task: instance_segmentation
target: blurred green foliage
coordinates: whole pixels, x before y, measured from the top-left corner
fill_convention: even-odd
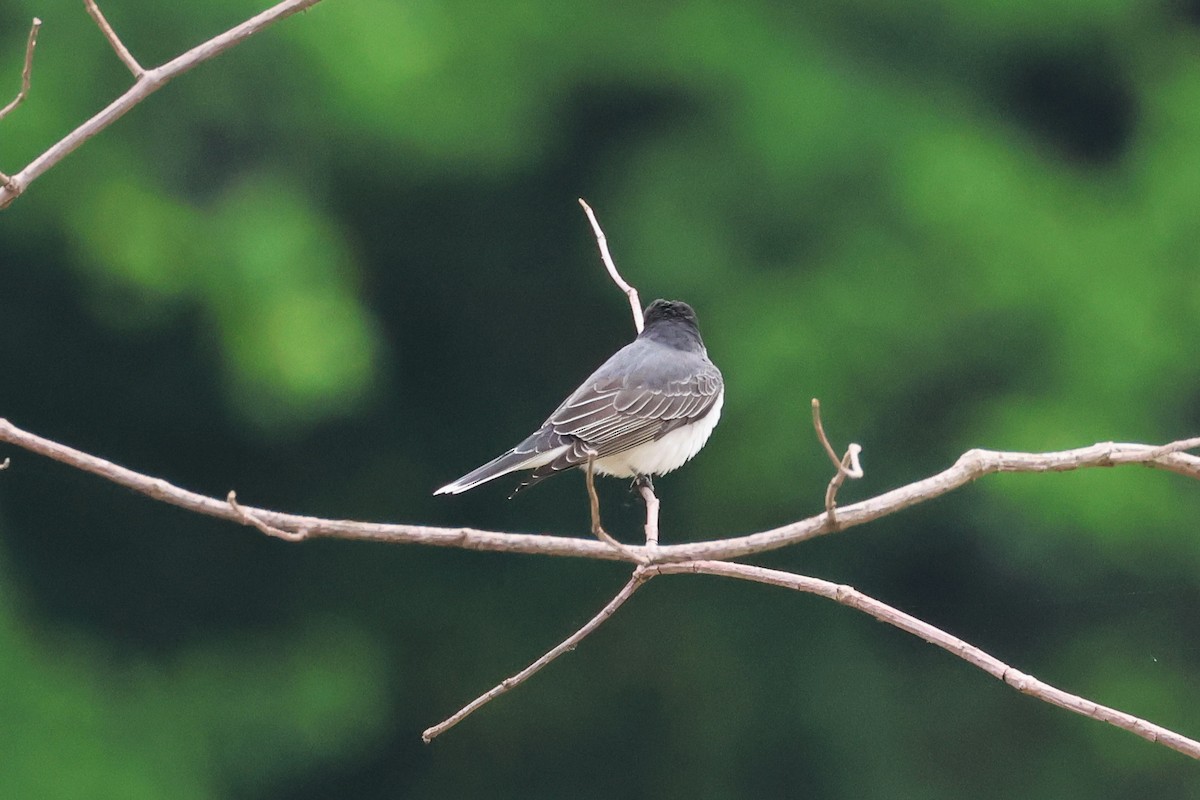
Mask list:
[[[861,441],[868,477],[843,491],[843,503],[931,474],[972,446],[1043,451],[1112,440],[1159,442],[1196,434],[1200,421],[1195,325],[1200,316],[1200,5],[1193,0],[632,4],[362,2],[318,4],[179,79],[41,178],[0,219],[0,417],[118,462],[218,496],[234,486],[247,502],[312,514],[580,534],[587,529],[581,482],[568,475],[509,503],[500,484],[457,498],[430,498],[429,490],[515,443],[631,331],[623,298],[608,284],[575,197],[596,207],[624,274],[643,294],[691,301],[729,388],[722,425],[697,461],[661,482],[666,540],[707,538],[777,525],[818,510],[829,466],[809,433],[808,398],[820,396],[834,442]],[[706,797],[1055,798],[1200,797],[1194,765],[1162,748],[1023,698],[948,656],[823,601],[699,578],[656,582],[576,653],[428,748],[418,733],[549,647],[593,613],[622,582],[618,567],[332,542],[290,546],[170,510],[17,451],[0,485],[0,797]],[[765,557],[762,562],[849,583],[966,638],[1040,678],[1195,736],[1200,546],[1196,487],[1173,475],[1129,469],[1061,475],[998,477],[875,525]],[[129,76],[80,6],[0,0],[0,81],[15,91],[29,18],[44,19],[29,100],[0,125],[0,169],[13,173],[126,88]],[[102,8],[142,63],[158,63],[260,10],[239,0],[166,5],[110,0]],[[638,507],[613,480],[603,495],[611,526],[634,539]]]

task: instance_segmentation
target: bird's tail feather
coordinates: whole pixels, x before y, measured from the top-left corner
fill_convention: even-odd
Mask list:
[[[536,460],[538,454],[534,453],[510,450],[452,482],[436,490],[434,495],[447,494],[458,494],[469,490],[479,485],[528,466],[530,461]]]

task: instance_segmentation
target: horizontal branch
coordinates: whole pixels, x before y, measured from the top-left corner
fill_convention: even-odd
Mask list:
[[[834,524],[825,513],[753,535],[655,547],[627,545],[621,552],[596,539],[441,527],[412,524],[376,523],[329,519],[285,513],[242,505],[192,492],[20,429],[0,417],[0,440],[90,473],[150,497],[187,510],[244,525],[259,527],[258,522],[299,539],[320,537],[440,546],[473,550],[662,563],[701,560],[725,560],[776,549],[875,520],[948,493],[980,477],[999,472],[1047,472],[1136,463],[1200,479],[1200,458],[1179,451],[1200,447],[1200,437],[1159,446],[1107,443],[1061,452],[1025,453],[973,450],[963,455],[953,466],[941,473],[864,501],[839,508]]]
[[[35,180],[92,137],[104,130],[150,95],[178,76],[231,48],[275,22],[315,5],[319,0],[285,0],[221,34],[195,47],[157,68],[143,71],[130,89],[35,159],[21,171],[10,176],[8,182],[0,186],[0,209],[6,208]]]
[[[277,512],[207,496],[181,488],[161,479],[141,474],[113,463],[19,429],[0,417],[0,440],[100,477],[157,500],[197,513],[256,528],[259,522],[279,530],[304,535],[296,539],[319,537],[456,547],[461,549],[622,560],[624,556],[597,539],[575,539],[550,535],[520,534],[419,525],[375,523],[328,519]],[[635,553],[643,548],[629,547]]]
[[[696,573],[729,577],[773,585],[821,596],[866,613],[939,647],[968,662],[1023,693],[1089,718],[1108,723],[1196,759],[1200,759],[1200,742],[1126,713],[1066,692],[1015,669],[977,647],[850,587],[810,577],[749,565],[719,561],[697,561],[646,567],[647,573],[668,574]]]
[[[1062,472],[1088,468],[1137,464],[1200,479],[1200,458],[1180,452],[1200,447],[1200,436],[1159,446],[1108,442],[1070,450],[1041,453],[1010,452],[975,449],[963,454],[954,465],[940,473],[863,501],[838,508],[834,525],[822,514],[756,534],[660,548],[655,560],[659,562],[708,559],[731,559],[780,548],[876,520],[904,509],[939,497],[987,475],[1006,472],[1019,473]]]

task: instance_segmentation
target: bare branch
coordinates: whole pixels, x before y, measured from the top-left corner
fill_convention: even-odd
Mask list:
[[[94,0],[83,0],[88,11],[120,59],[130,71],[136,80],[141,79],[146,71],[126,47],[115,32],[97,5]]]
[[[658,548],[659,501],[649,483],[638,485],[647,509],[645,548],[629,547],[614,540],[601,525],[593,472],[594,453],[586,471],[593,531],[600,541],[401,524],[394,525],[313,518],[241,506],[232,490],[223,501],[183,489],[19,429],[0,418],[0,439],[185,509],[253,527],[270,536],[293,542],[316,536],[426,544],[473,549],[634,561],[639,563],[629,581],[592,619],[553,649],[422,735],[427,743],[497,697],[518,686],[579,643],[613,615],[648,580],[658,575],[693,573],[731,577],[813,593],[861,611],[942,648],[1026,694],[1090,718],[1105,722],[1195,758],[1200,758],[1200,743],[1134,716],[1065,692],[1019,671],[965,641],[846,586],[799,575],[722,560],[778,548],[875,519],[939,496],[983,476],[998,472],[1047,472],[1138,463],[1200,480],[1200,458],[1181,452],[1200,446],[1200,437],[1157,446],[1110,443],[1052,453],[1015,453],[972,449],[941,473],[845,508],[835,517],[836,493],[845,479],[861,477],[860,446],[853,443],[839,460],[823,429],[817,400],[812,400],[816,434],[837,469],[825,495],[826,513],[759,534]],[[87,10],[136,81],[131,88],[12,177],[0,172],[0,209],[7,207],[30,183],[178,75],[218,55],[279,20],[315,5],[319,0],[286,0],[154,69],[145,70],[120,39],[93,0],[84,0]],[[615,284],[627,295],[639,334],[644,326],[638,292],[619,275],[594,211],[580,198],[595,234],[603,262]],[[41,21],[35,18],[29,33],[19,94],[0,110],[1,120],[23,102],[29,93],[33,55]],[[4,458],[0,470],[8,469],[12,460]]]
[[[639,566],[625,585],[611,601],[592,619],[568,638],[517,674],[505,680],[442,722],[425,730],[421,738],[427,743],[457,724],[479,708],[499,696],[520,685],[554,660],[565,653],[572,650],[587,636],[615,613],[650,576],[644,566]]]
[[[622,556],[607,545],[594,539],[570,538],[546,535],[501,533],[463,528],[448,528],[420,525],[372,523],[329,519],[282,513],[244,505],[242,510],[273,527],[284,530],[307,530],[309,538],[326,537],[368,541],[401,542],[487,551],[537,553],[608,560],[622,560]],[[5,419],[0,418],[0,440],[83,471],[91,473],[154,499],[197,513],[244,525],[244,520],[229,504],[227,500],[205,496],[174,485],[164,480],[139,473],[17,428]],[[642,548],[628,547],[638,553]]]
[[[0,110],[0,121],[18,107],[27,97],[31,83],[32,62],[38,34],[42,21],[35,17],[32,22],[30,31],[28,35],[21,81],[21,88],[16,97]],[[4,175],[0,185],[7,185],[11,179]]]
[[[550,653],[425,734],[430,740],[494,697],[515,686],[571,647],[604,621],[647,579],[656,574],[700,572],[768,583],[824,596],[868,613],[942,647],[1026,693],[1081,714],[1121,727],[1194,757],[1200,757],[1199,743],[1124,713],[1069,694],[1029,677],[966,643],[845,586],[746,565],[714,560],[761,552],[802,541],[833,530],[825,514],[780,528],[747,536],[655,548],[623,546],[634,558],[653,562],[640,565],[628,585],[591,622]],[[320,519],[239,506],[234,497],[222,501],[188,491],[21,430],[0,417],[0,440],[93,474],[154,498],[192,511],[256,527],[273,536],[282,532],[288,540],[302,534],[362,540],[416,543],[479,550],[532,553],[614,560],[627,556],[601,541],[563,537]],[[971,450],[944,472],[840,510],[840,526],[858,525],[941,495],[982,476],[998,472],[1041,472],[1135,464],[1172,471],[1193,478],[1200,478],[1200,458],[1180,452],[1200,446],[1200,437],[1161,445],[1102,443],[1079,449],[1046,453],[1021,453]]]
[[[88,140],[102,131],[172,79],[217,56],[274,23],[316,4],[319,0],[285,0],[219,35],[191,49],[159,67],[144,71],[132,87],[102,110],[43,153],[23,169],[0,184],[0,209],[6,208],[35,180]]]
[[[1139,444],[1102,443],[1078,449],[1045,453],[1026,453],[973,450],[965,453],[949,470],[838,510],[838,530],[860,525],[946,494],[983,476],[999,472],[1043,472],[1137,464],[1200,479],[1200,458],[1179,451],[1200,447],[1199,437],[1158,446]],[[461,549],[624,561],[623,555],[597,539],[531,534],[494,532],[465,528],[445,528],[413,524],[389,524],[326,519],[243,506],[243,510],[276,529],[308,532],[308,538],[322,537],[452,547]],[[198,513],[240,524],[246,523],[225,500],[204,496],[24,431],[0,417],[0,440],[90,473],[160,501]],[[749,535],[650,548],[622,545],[640,560],[663,563],[710,559],[731,559],[784,547],[835,531],[824,513],[777,528]]]
[[[637,290],[621,277],[611,256],[606,238],[591,207],[581,197],[577,200],[585,212],[593,229],[600,251],[603,262],[615,284],[624,292],[629,300],[636,330],[640,335],[644,326],[641,304]]]
[[[1039,473],[1133,464],[1170,471],[1195,479],[1200,479],[1200,458],[1180,452],[1200,447],[1200,436],[1157,447],[1143,444],[1107,442],[1065,451],[1038,453],[1007,452],[976,449],[963,454],[952,466],[942,472],[869,499],[838,509],[836,525],[831,525],[825,513],[770,530],[744,536],[723,538],[711,541],[661,547],[655,554],[654,562],[681,561],[699,559],[731,559],[780,548],[869,522],[941,496],[987,475],[1003,472]]]
[[[847,586],[805,576],[749,565],[717,561],[696,561],[677,564],[650,566],[646,571],[661,574],[697,573],[730,577],[778,586],[821,596],[863,612],[939,647],[977,667],[1021,692],[1078,714],[1110,724],[1194,758],[1200,759],[1200,743],[1182,735],[1129,714],[1063,691],[1017,670],[978,648],[933,626]]]
[[[271,526],[249,512],[237,502],[235,491],[231,490],[227,496],[227,502],[241,521],[245,524],[256,528],[267,535],[287,541],[301,541],[307,538],[307,529],[302,529],[295,531],[287,531]]]

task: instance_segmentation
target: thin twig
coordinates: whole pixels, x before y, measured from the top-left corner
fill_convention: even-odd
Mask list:
[[[852,443],[849,447],[846,455],[839,459],[824,430],[820,412],[820,404],[818,398],[813,398],[811,402],[814,427],[819,440],[823,446],[835,469],[846,478],[856,479],[864,476],[858,457],[861,452],[862,446]]]
[[[821,443],[834,467],[840,474],[844,469],[842,463],[827,437],[823,427],[820,411],[820,401],[816,398],[812,398],[811,404],[813,419],[813,425],[819,441]]]
[[[1135,464],[1169,471],[1200,480],[1200,457],[1179,452],[1200,447],[1199,437],[1158,446],[1107,442],[1066,451],[1035,453],[970,450],[943,472],[839,509],[839,531],[861,525],[948,493],[986,475],[1002,472],[1040,473]],[[319,518],[244,506],[245,511],[275,528],[307,531],[309,538],[322,537],[451,547],[472,550],[625,561],[625,557],[597,539],[439,527],[415,524],[390,524]],[[0,417],[0,440],[97,476],[155,499],[194,512],[244,525],[244,521],[225,500],[205,496],[17,428]],[[799,543],[834,531],[824,513],[759,533],[680,544],[662,545],[651,553],[644,547],[624,546],[641,559],[653,558],[656,563],[738,558]]]
[[[610,253],[606,237],[592,209],[583,199],[579,197],[578,201],[584,210],[592,226],[600,251],[603,262],[613,281],[628,297],[636,330],[640,335],[644,326],[644,322],[641,304],[637,290],[623,279],[619,273]]]
[[[1066,692],[1013,668],[982,650],[940,629],[847,586],[796,574],[749,565],[717,561],[696,561],[677,564],[648,566],[647,572],[658,574],[698,573],[743,579],[818,595],[863,612],[937,646],[977,667],[1021,692],[1078,714],[1110,724],[1199,760],[1200,742],[1126,713]]]
[[[847,478],[858,479],[864,475],[859,459],[861,446],[855,443],[850,444],[845,455],[839,460],[824,430],[820,413],[820,404],[817,398],[811,400],[814,427],[819,440],[834,465],[836,472],[828,484],[825,496],[825,507],[828,524],[834,527],[838,525],[836,514],[836,495],[841,486]]]
[[[429,743],[436,737],[460,722],[472,713],[490,701],[518,686],[563,654],[574,649],[587,636],[615,613],[650,576],[640,564],[627,583],[601,611],[572,635],[517,674],[505,680],[442,722],[425,730],[422,735],[423,742]]]
[[[33,57],[38,34],[43,21],[35,17],[32,22],[30,31],[28,35],[21,79],[21,88],[16,97],[0,110],[0,121],[24,101],[28,94],[30,88]],[[1,183],[6,186],[11,182],[11,178],[4,176],[5,180]]]
[[[601,523],[598,494],[595,487],[593,466],[596,454],[594,451],[589,451],[585,469],[585,483],[589,499],[592,533],[600,540],[630,560],[636,562],[644,562],[646,559],[612,537],[603,527]]]
[[[270,525],[248,511],[238,503],[235,491],[231,490],[227,496],[227,502],[243,523],[254,527],[267,535],[287,541],[301,541],[307,538],[307,532],[304,528],[297,531],[286,531]]]
[[[115,32],[94,0],[83,0],[88,11],[120,59],[130,71],[136,80],[141,79],[146,71],[126,47]]]
[[[193,48],[159,67],[144,72],[131,88],[31,162],[8,181],[0,184],[0,209],[6,208],[35,180],[92,137],[102,131],[172,79],[213,58],[278,21],[315,5],[321,0],[284,0],[244,22]]]

